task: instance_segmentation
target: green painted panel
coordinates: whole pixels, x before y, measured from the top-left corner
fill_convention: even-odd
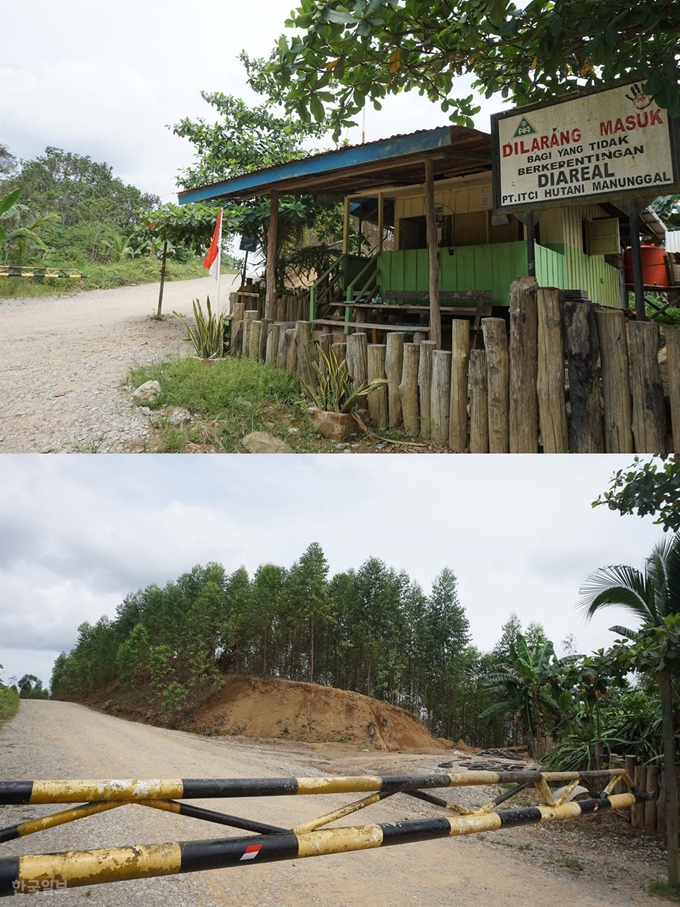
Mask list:
[[[441,249],[440,289],[445,290],[492,290],[494,305],[508,305],[509,287],[514,279],[527,273],[526,247],[524,242],[513,243],[466,246],[456,248],[452,256],[447,248]],[[428,249],[382,252],[378,258],[378,283],[382,290],[413,290],[428,291]]]

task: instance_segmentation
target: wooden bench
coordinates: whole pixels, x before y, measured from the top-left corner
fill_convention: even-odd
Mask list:
[[[416,332],[429,333],[431,329],[427,326],[418,324],[407,325],[403,324],[375,323],[357,322],[350,321],[348,322],[331,319],[315,319],[312,323],[315,325],[330,326],[334,327],[339,330],[343,330],[347,327],[357,330],[361,330],[365,329],[377,331],[394,332]]]

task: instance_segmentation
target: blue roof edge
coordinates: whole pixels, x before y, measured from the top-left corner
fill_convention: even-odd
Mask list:
[[[450,126],[443,126],[432,130],[422,131],[323,153],[197,188],[178,193],[178,200],[180,205],[208,200],[221,196],[239,194],[252,189],[276,188],[276,184],[285,180],[340,170],[344,168],[376,162],[386,159],[431,151],[451,144]]]

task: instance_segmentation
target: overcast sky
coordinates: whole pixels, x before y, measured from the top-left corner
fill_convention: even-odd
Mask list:
[[[176,201],[175,173],[192,162],[193,152],[187,140],[175,137],[167,127],[185,117],[212,119],[212,109],[199,97],[202,90],[238,95],[255,104],[262,101],[248,89],[238,54],[243,48],[252,56],[268,56],[296,0],[250,0],[244,4],[228,0],[133,0],[13,0],[0,0],[0,139],[18,158],[33,159],[49,145],[107,162],[121,179],[168,201]],[[447,119],[438,106],[412,93],[388,98],[380,114],[369,107],[366,113],[366,141],[446,124]],[[485,102],[475,125],[488,131],[489,113],[502,108],[500,99]],[[469,78],[458,79],[455,96],[469,94]],[[362,141],[360,128],[347,134],[353,144]]]
[[[0,660],[7,676],[34,673],[48,683],[55,655],[74,646],[78,624],[111,615],[126,594],[152,583],[163,585],[199,563],[220,561],[230,573],[243,564],[251,573],[263,562],[290,566],[314,540],[321,544],[333,573],[358,566],[373,555],[406,572],[429,592],[433,578],[446,566],[458,577],[460,600],[470,620],[473,641],[484,650],[492,648],[512,610],[525,624],[538,620],[557,645],[573,632],[581,652],[608,645],[615,637],[606,629],[616,623],[635,625],[631,617],[612,609],[586,624],[574,609],[581,582],[599,566],[622,563],[639,567],[663,531],[648,518],[624,517],[590,503],[607,488],[612,472],[629,464],[631,456],[348,456],[3,456],[0,518]]]

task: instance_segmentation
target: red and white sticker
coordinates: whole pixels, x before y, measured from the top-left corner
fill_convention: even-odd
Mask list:
[[[257,844],[255,845],[251,845],[247,847],[239,861],[254,860],[262,848],[262,844]]]

